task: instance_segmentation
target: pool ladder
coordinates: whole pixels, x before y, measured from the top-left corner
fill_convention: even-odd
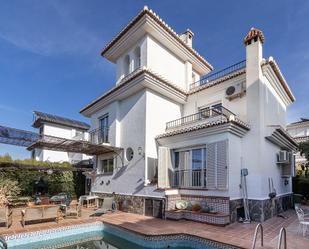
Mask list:
[[[7,249],[8,247],[6,242],[4,238],[4,236],[3,238],[0,234],[0,248],[3,249]]]
[[[255,249],[256,242],[258,233],[260,230],[261,234],[260,236],[261,240],[261,247],[263,247],[263,227],[261,223],[260,223],[256,226],[254,236],[253,238],[252,245],[251,249]]]
[[[260,234],[261,242],[261,246],[262,248],[264,243],[263,238],[263,227],[261,223],[259,223],[256,227],[252,243],[252,245],[251,249],[255,249],[257,237],[259,230],[261,234],[261,236]],[[286,230],[283,226],[280,230],[279,235],[277,247],[277,249],[281,249],[282,241],[283,238],[283,249],[287,249],[286,232]]]

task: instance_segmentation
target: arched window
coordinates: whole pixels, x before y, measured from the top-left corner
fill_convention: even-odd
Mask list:
[[[135,56],[134,61],[134,70],[138,69],[141,65],[141,51],[140,47],[136,47],[134,51],[134,58]]]
[[[125,76],[129,74],[130,70],[130,56],[128,55],[126,55],[124,59],[124,74]]]

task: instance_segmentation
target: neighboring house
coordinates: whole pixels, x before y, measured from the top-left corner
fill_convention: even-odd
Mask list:
[[[179,36],[166,23],[151,10],[146,7],[102,50],[101,55],[116,65],[116,83],[113,88],[84,107],[80,112],[91,120],[91,133],[99,135],[97,143],[122,148],[124,154],[108,154],[96,156],[96,172],[92,186],[92,192],[99,195],[108,195],[114,193],[125,198],[121,206],[133,212],[158,216],[158,211],[154,208],[163,206],[167,215],[173,215],[170,211],[175,208],[175,201],[181,199],[205,201],[230,222],[234,222],[242,211],[244,194],[240,186],[242,169],[248,169],[247,182],[247,193],[251,219],[262,221],[271,217],[291,204],[292,185],[291,180],[294,164],[291,156],[297,145],[285,130],[287,108],[295,99],[278,65],[272,57],[264,60],[263,55],[264,34],[259,29],[251,29],[244,40],[246,59],[217,73],[209,74],[213,69],[210,63],[193,49],[193,33],[189,29]],[[277,192],[274,199],[269,198],[270,192]]]
[[[287,130],[290,135],[299,143],[301,142],[305,142],[309,140],[309,119],[301,118],[300,121],[295,122],[291,123],[287,126]],[[296,155],[296,164],[298,165],[303,163],[307,161],[306,160],[304,156],[300,156],[300,155],[299,151]]]
[[[83,122],[54,115],[36,111],[34,111],[34,121],[32,125],[35,128],[39,129],[39,135],[47,135],[49,136],[75,140],[87,140],[89,135],[87,131],[89,130],[90,126]],[[32,150],[32,158],[39,161],[62,162],[68,162],[74,164],[84,160],[91,158],[83,154],[43,149],[37,149],[39,148]]]

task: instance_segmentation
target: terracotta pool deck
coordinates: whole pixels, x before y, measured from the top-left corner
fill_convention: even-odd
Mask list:
[[[88,217],[93,213],[93,209],[83,209],[82,217],[78,219],[63,219],[58,224],[55,222],[49,222],[26,225],[24,229],[20,223],[20,209],[15,209],[13,213],[13,225],[8,229],[4,227],[0,227],[0,235],[6,235],[41,230],[70,225],[88,223],[98,221],[102,221],[106,223],[116,225],[135,232],[146,235],[158,235],[177,234],[182,233],[194,235],[224,243],[231,244],[240,247],[247,248],[251,248],[252,239],[257,223],[246,224],[236,223],[223,227],[214,226],[200,223],[181,220],[182,221],[175,221],[158,219],[139,215],[120,212],[113,213],[109,213],[101,217]],[[309,230],[305,237],[297,233],[298,225],[298,221],[294,210],[289,210],[283,214],[289,218],[285,219],[276,217],[266,221],[262,224],[264,229],[264,248],[277,248],[278,236],[280,228],[284,226],[287,230],[287,249],[309,249]],[[260,248],[260,241],[258,237],[256,248]]]

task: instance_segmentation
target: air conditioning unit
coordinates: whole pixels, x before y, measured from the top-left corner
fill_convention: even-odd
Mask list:
[[[225,97],[230,100],[231,100],[238,97],[242,97],[244,95],[245,91],[243,84],[244,83],[239,83],[228,87],[225,92]]]
[[[281,150],[277,155],[277,163],[280,164],[285,164],[290,163],[290,154],[292,154],[287,151],[283,150]]]

